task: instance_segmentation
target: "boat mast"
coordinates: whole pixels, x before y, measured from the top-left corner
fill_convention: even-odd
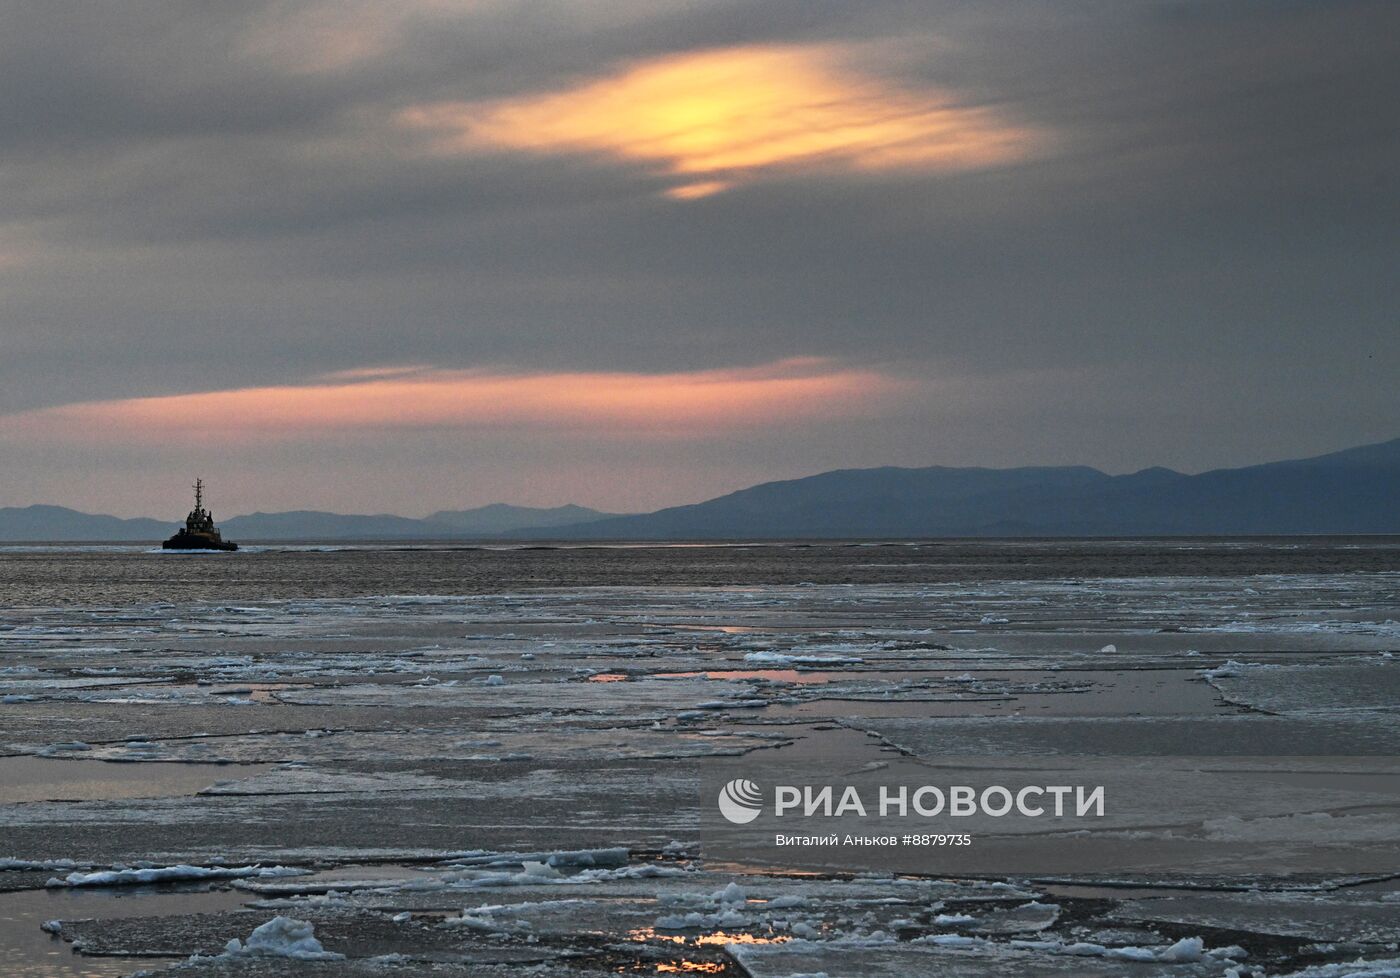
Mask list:
[[[202,495],[203,489],[202,478],[197,477],[196,482],[193,487],[196,493],[195,508],[196,512],[202,511]]]

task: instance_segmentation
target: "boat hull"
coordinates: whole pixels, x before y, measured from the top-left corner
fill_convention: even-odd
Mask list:
[[[201,550],[230,552],[235,551],[239,548],[236,543],[213,537],[181,531],[162,543],[162,549],[169,550]]]

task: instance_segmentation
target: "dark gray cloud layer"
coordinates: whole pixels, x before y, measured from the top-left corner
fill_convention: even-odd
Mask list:
[[[1396,435],[1400,381],[1400,175],[1400,6],[1389,2],[812,2],[497,4],[93,3],[51,0],[0,5],[0,413],[91,399],[299,381],[317,373],[391,363],[670,372],[818,355],[929,380],[931,397],[882,422],[747,436],[732,442],[618,451],[612,467],[638,474],[615,491],[629,503],[684,501],[675,479],[651,495],[635,486],[657,464],[714,470],[704,490],[839,464],[1082,461],[1120,470],[1157,461],[1189,468],[1302,454]],[[1054,135],[1052,146],[1021,163],[966,173],[792,173],[689,203],[665,199],[649,168],[581,155],[422,154],[394,114],[421,101],[510,97],[573,85],[629,59],[753,42],[858,43],[899,54],[864,66],[908,84],[934,84]],[[27,502],[105,458],[17,448],[28,474],[0,488],[0,502]],[[498,464],[496,495],[575,456],[539,441],[473,446]],[[424,510],[485,499],[441,498],[410,506],[411,486],[382,484],[384,506]],[[441,456],[437,437],[392,449],[398,467]],[[977,381],[978,396],[939,400],[939,380]],[[389,450],[367,441],[341,448],[366,465]],[[258,461],[264,474],[290,466],[281,448]],[[601,481],[580,501],[618,506]],[[522,501],[559,502],[552,494],[522,490]]]

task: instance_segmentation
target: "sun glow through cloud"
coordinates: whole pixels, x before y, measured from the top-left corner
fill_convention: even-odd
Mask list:
[[[826,360],[802,357],[751,368],[649,374],[610,372],[520,373],[399,367],[339,372],[310,383],[70,404],[0,418],[0,433],[56,438],[177,442],[186,439],[268,439],[360,430],[533,428],[571,431],[599,436],[703,437],[719,433],[799,422],[871,415],[900,394],[905,383],[877,371],[844,367]]]
[[[850,69],[851,51],[835,45],[775,45],[732,48],[674,55],[635,63],[619,72],[568,90],[491,102],[438,102],[411,107],[400,114],[403,124],[437,134],[439,148],[451,152],[476,152],[488,148],[549,153],[597,154],[654,165],[676,181],[667,194],[680,200],[706,196],[770,172],[801,170],[852,171],[893,170],[951,171],[989,167],[1025,157],[1040,139],[1032,130],[1009,123],[988,107],[960,105],[951,93],[930,89],[907,90]]]

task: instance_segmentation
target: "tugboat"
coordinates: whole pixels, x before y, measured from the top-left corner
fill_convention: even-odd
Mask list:
[[[162,548],[168,550],[192,550],[235,551],[239,548],[236,543],[223,540],[220,532],[215,525],[211,514],[203,506],[203,481],[198,477],[193,487],[195,491],[195,507],[187,516],[184,527],[177,531],[175,535],[163,542]]]

